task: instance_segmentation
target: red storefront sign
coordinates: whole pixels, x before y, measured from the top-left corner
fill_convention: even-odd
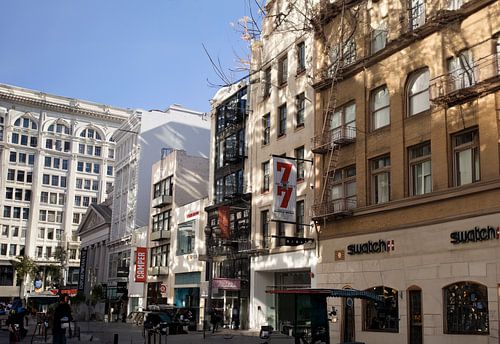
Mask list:
[[[147,269],[146,271],[147,263],[147,248],[145,247],[137,247],[136,252],[136,263],[135,261],[136,266],[135,273],[135,282],[146,282],[147,276]]]
[[[219,278],[214,278],[212,287],[215,288],[225,290],[240,290],[241,288],[241,282],[239,279]]]

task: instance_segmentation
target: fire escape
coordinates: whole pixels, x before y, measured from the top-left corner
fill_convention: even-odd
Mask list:
[[[355,1],[343,1],[336,5],[337,10],[335,14],[340,16],[339,35],[340,39],[335,49],[335,56],[330,58],[331,64],[323,73],[323,79],[329,79],[330,83],[327,96],[327,103],[323,110],[323,122],[321,130],[319,134],[312,138],[312,153],[322,155],[323,169],[321,187],[321,191],[316,196],[312,209],[312,215],[313,219],[333,219],[350,215],[356,204],[345,197],[334,199],[332,192],[332,187],[336,181],[335,178],[341,147],[350,144],[355,141],[356,135],[356,130],[355,126],[348,126],[343,122],[339,125],[335,125],[332,120],[337,110],[337,103],[338,83],[342,81],[344,68],[349,68],[356,61],[356,48],[353,42],[352,38],[344,39],[345,35],[344,28],[344,19],[346,7]]]

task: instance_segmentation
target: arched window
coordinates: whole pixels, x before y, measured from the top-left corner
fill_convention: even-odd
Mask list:
[[[389,287],[382,286],[378,286],[368,289],[367,291],[383,297],[384,301],[383,302],[379,302],[371,300],[365,300],[363,305],[364,307],[363,311],[364,319],[364,330],[367,331],[394,332],[399,332],[399,321],[398,298],[398,291]]]
[[[429,90],[429,72],[428,67],[412,74],[409,79],[407,91],[408,109],[408,116],[412,116],[421,113],[430,109]]]
[[[101,135],[95,129],[89,128],[84,130],[83,130],[80,135],[80,137],[87,138],[89,138],[97,140],[102,140]]]
[[[448,286],[443,289],[445,315],[444,320],[444,332],[450,334],[489,334],[488,297],[486,286],[472,282],[458,282]]]
[[[64,123],[58,122],[60,123],[51,124],[48,128],[47,130],[50,132],[55,133],[60,133],[69,135],[70,133],[70,128]]]
[[[32,129],[36,130],[37,128],[37,123],[29,118],[27,117],[20,117],[15,121],[14,126],[28,129]]]

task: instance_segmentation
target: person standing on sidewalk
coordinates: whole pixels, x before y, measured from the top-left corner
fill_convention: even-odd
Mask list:
[[[66,329],[70,327],[70,323],[73,319],[71,313],[71,309],[67,301],[67,297],[61,294],[60,298],[60,302],[56,308],[54,312],[53,327],[52,331],[53,335],[53,344],[66,344]]]

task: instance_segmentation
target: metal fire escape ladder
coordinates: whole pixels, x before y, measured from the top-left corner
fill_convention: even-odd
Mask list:
[[[337,94],[338,76],[342,66],[344,51],[344,29],[345,7],[345,0],[343,0],[339,30],[340,28],[339,41],[337,47],[337,57],[330,68],[331,78],[331,86],[329,90],[328,101],[327,105],[324,111],[324,118],[322,132],[323,143],[327,145],[327,157],[328,163],[323,165],[324,169],[323,178],[323,185],[320,202],[321,207],[325,206],[321,213],[327,216],[326,205],[329,190],[334,179],[340,152],[340,145],[333,143],[334,136],[328,123],[336,108],[337,102]]]

